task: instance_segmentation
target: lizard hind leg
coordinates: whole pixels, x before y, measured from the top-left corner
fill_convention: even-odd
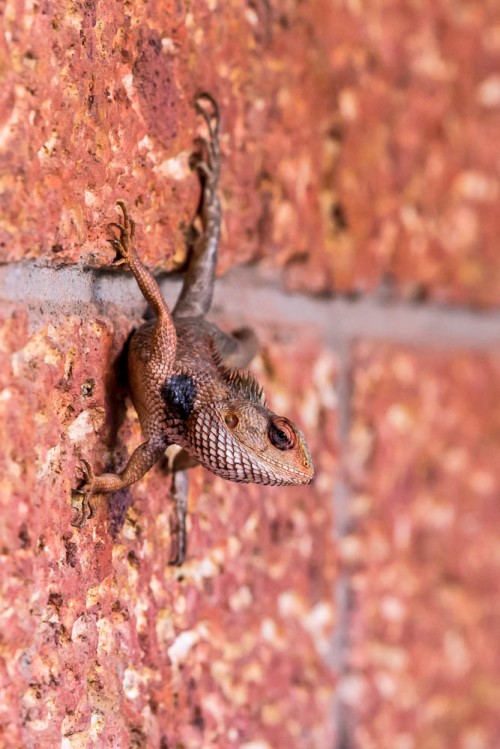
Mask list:
[[[220,154],[219,133],[220,121],[218,105],[209,93],[201,93],[196,98],[194,104],[196,111],[203,119],[207,130],[208,138],[197,138],[195,142],[202,148],[193,155],[192,166],[199,174],[201,189],[200,201],[194,221],[198,220],[201,227],[191,249],[183,286],[173,314],[175,318],[204,316],[210,308],[212,301],[220,233],[221,217],[220,201],[217,191],[220,169]]]
[[[186,518],[188,510],[188,501],[189,485],[188,472],[185,470],[174,470],[171,482],[171,495],[174,501],[175,507],[175,514],[170,523],[172,537],[171,556],[169,564],[173,566],[181,566],[185,560],[187,549],[187,539]]]
[[[170,520],[171,540],[171,557],[169,561],[169,565],[181,566],[185,560],[187,549],[187,536],[186,519],[188,511],[189,480],[188,469],[199,463],[183,449],[173,444],[166,452],[168,470],[171,475],[170,495],[174,502],[174,512]]]

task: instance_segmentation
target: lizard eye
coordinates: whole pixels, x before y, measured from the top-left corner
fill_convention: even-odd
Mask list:
[[[231,429],[235,429],[239,423],[239,419],[237,415],[231,412],[225,415],[224,419],[227,426]]]
[[[296,443],[296,438],[294,429],[287,419],[280,417],[276,417],[270,421],[268,431],[269,439],[275,447],[281,450],[289,450],[295,447]]]

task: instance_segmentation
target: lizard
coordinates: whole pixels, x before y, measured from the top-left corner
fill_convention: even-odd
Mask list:
[[[310,483],[314,474],[312,460],[302,432],[290,419],[276,414],[267,407],[263,391],[251,374],[241,372],[250,362],[257,349],[256,334],[246,328],[227,334],[205,318],[212,302],[221,223],[221,206],[217,190],[221,158],[219,138],[220,122],[219,106],[211,95],[203,91],[194,100],[195,110],[204,120],[208,136],[196,138],[200,150],[193,155],[192,165],[199,175],[201,191],[196,217],[201,228],[195,230],[184,281],[178,300],[171,312],[152,274],[140,260],[135,244],[135,224],[124,202],[116,202],[121,214],[120,220],[109,224],[110,242],[117,254],[112,265],[128,265],[155,317],[143,323],[131,336],[128,354],[128,379],[131,398],[139,417],[144,440],[134,452],[121,472],[96,475],[88,461],[82,460],[79,470],[79,485],[76,491],[81,519],[73,525],[82,526],[94,513],[91,500],[94,495],[113,493],[138,481],[162,457],[169,446],[176,445],[183,450],[173,461],[174,480],[173,491],[177,513],[177,551],[170,563],[180,565],[184,561],[186,550],[187,481],[183,479],[183,465],[199,463],[216,475],[232,481],[274,485],[297,485]]]

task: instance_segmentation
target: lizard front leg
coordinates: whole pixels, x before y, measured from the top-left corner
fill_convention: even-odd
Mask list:
[[[108,226],[113,229],[118,229],[119,237],[113,237],[108,240],[117,252],[117,257],[113,264],[118,265],[127,264],[135,277],[144,297],[151,307],[155,315],[156,319],[151,338],[148,343],[148,351],[144,353],[143,359],[148,362],[149,377],[153,380],[171,373],[175,359],[177,338],[172,316],[156,281],[150,272],[139,259],[134,243],[135,223],[130,217],[123,200],[116,203],[121,209],[123,216],[122,223],[112,222]],[[146,381],[145,387],[149,386]]]
[[[81,506],[81,519],[74,524],[80,527],[93,513],[90,500],[95,494],[112,493],[133,484],[143,476],[163,454],[168,444],[162,429],[161,415],[162,409],[160,390],[165,378],[171,375],[175,358],[177,337],[171,314],[152,275],[139,259],[134,244],[135,224],[128,214],[125,204],[121,200],[118,204],[123,214],[122,222],[108,225],[119,232],[119,237],[115,236],[109,240],[117,253],[114,265],[128,264],[135,277],[144,296],[154,311],[156,318],[153,324],[148,324],[148,336],[134,336],[140,343],[135,348],[135,355],[129,355],[129,380],[132,384],[132,395],[138,409],[140,420],[147,440],[135,450],[124,470],[118,474],[109,473],[96,476],[86,460],[81,468],[81,485],[75,493]]]
[[[81,486],[73,492],[72,506],[80,512],[80,517],[71,524],[77,527],[82,527],[85,522],[94,515],[94,510],[90,499],[95,495],[113,493],[131,485],[144,476],[147,472],[163,455],[168,443],[154,440],[149,440],[138,447],[132,455],[123,471],[117,474],[107,473],[96,476],[88,462],[83,460],[79,470],[81,477]]]

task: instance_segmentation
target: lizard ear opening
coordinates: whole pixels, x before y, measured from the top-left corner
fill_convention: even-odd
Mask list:
[[[231,429],[235,429],[238,425],[239,421],[239,417],[235,414],[233,412],[229,412],[225,414],[224,419],[227,426]]]

